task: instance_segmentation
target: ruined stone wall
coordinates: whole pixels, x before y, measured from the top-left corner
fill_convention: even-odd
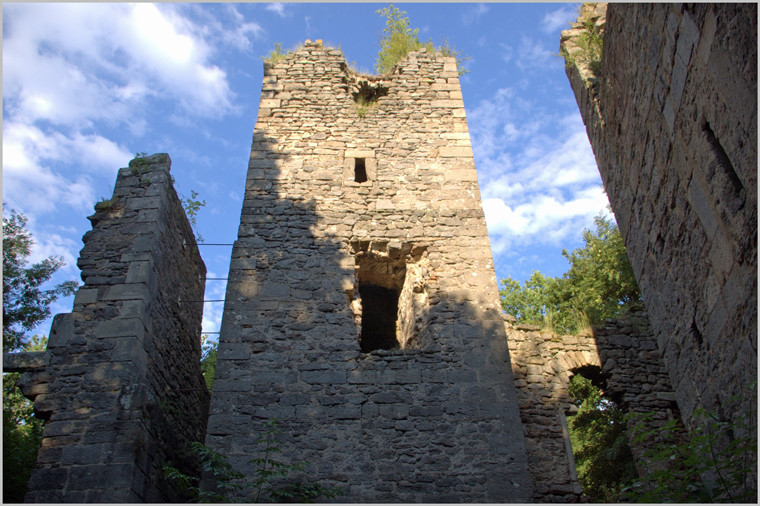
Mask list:
[[[171,182],[169,155],[161,154],[131,161],[130,168],[120,169],[112,200],[96,204],[96,212],[90,219],[94,229],[86,234],[78,262],[84,284],[77,291],[72,312],[55,316],[46,352],[4,355],[4,370],[25,371],[20,382],[24,394],[34,401],[35,414],[46,420],[37,462],[28,485],[27,502],[164,502],[182,498],[160,481],[162,465],[169,464],[188,472],[199,472],[194,462],[186,460],[184,453],[188,442],[204,440],[209,397],[200,369],[200,330],[206,270],[198,252],[193,233]]]
[[[715,410],[726,420],[739,413],[729,405],[729,399],[757,378],[757,5],[751,4],[612,4],[607,7],[601,70],[597,85],[587,79],[589,71],[570,64],[567,72],[589,134],[603,180],[640,287],[686,424],[697,407]],[[563,32],[562,47],[573,52],[581,30]]]
[[[674,404],[675,395],[669,383],[666,369],[657,347],[653,331],[643,310],[635,309],[616,319],[609,319],[602,325],[594,327],[592,334],[576,336],[559,336],[541,331],[537,326],[513,324],[513,318],[505,315],[512,366],[522,421],[525,428],[529,467],[535,482],[534,502],[575,502],[581,500],[581,489],[578,483],[567,426],[567,418],[578,412],[568,391],[569,379],[576,374],[581,374],[599,383],[606,397],[614,401],[627,413],[652,413],[653,420],[647,423],[647,428],[655,428],[681,416]],[[634,458],[640,458],[645,448],[630,441]]]
[[[249,460],[257,455],[255,442],[265,421],[279,418],[284,460],[311,462],[304,478],[344,488],[346,494],[337,500],[352,502],[411,502],[528,501],[532,493],[492,260],[454,58],[412,52],[393,72],[379,77],[356,75],[347,68],[341,52],[310,43],[274,65],[266,62],[259,116],[255,129],[238,238],[233,249],[206,442],[246,474],[254,474]]]

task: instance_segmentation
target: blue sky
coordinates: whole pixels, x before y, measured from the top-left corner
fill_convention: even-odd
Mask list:
[[[95,202],[111,195],[116,174],[138,152],[169,152],[180,195],[195,190],[208,202],[198,217],[198,230],[208,243],[232,243],[236,238],[251,140],[256,118],[263,70],[261,58],[279,41],[287,49],[312,38],[342,49],[348,62],[371,74],[385,20],[375,12],[388,4],[365,3],[243,4],[3,4],[3,198],[5,205],[27,215],[36,242],[31,260],[61,255],[67,263],[55,280],[80,279],[76,262]],[[472,57],[461,83],[498,280],[508,276],[523,281],[534,269],[556,277],[568,269],[560,250],[582,246],[582,232],[607,205],[593,155],[558,52],[560,32],[575,18],[577,4],[447,3],[396,4],[408,14],[422,41],[448,42]],[[227,277],[230,247],[201,247],[209,277]],[[218,331],[223,304],[208,303],[204,317],[204,331]],[[224,298],[225,281],[207,281],[206,299]],[[55,303],[54,312],[70,312],[73,297]],[[37,332],[48,334],[50,321],[38,327]]]

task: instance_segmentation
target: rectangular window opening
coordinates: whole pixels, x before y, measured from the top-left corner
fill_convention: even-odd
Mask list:
[[[366,166],[364,158],[355,158],[354,163],[354,181],[357,183],[363,183],[368,180]]]
[[[361,351],[365,353],[380,349],[395,349],[400,347],[396,335],[398,312],[399,291],[369,283],[359,283],[359,290],[362,302],[362,324],[360,340]]]

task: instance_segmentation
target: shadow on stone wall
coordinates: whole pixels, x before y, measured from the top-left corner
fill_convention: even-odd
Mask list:
[[[27,502],[162,502],[180,499],[160,479],[162,465],[171,464],[190,474],[199,474],[198,464],[184,455],[189,441],[201,441],[205,432],[209,396],[200,369],[200,330],[205,277],[205,267],[198,252],[191,227],[171,183],[170,158],[164,153],[131,161],[130,168],[120,169],[112,199],[96,204],[96,213],[90,217],[94,229],[86,234],[78,262],[84,284],[77,292],[72,312],[55,316],[46,352],[4,355],[4,371],[25,371],[19,383],[24,394],[34,402],[35,414],[45,420],[42,444],[28,485]]]
[[[632,308],[629,313],[617,319],[611,319],[593,329],[592,335],[560,336],[543,332],[536,326],[515,325],[512,317],[505,315],[513,371],[523,425],[526,429],[526,442],[530,467],[536,486],[536,499],[545,502],[579,501],[581,490],[577,482],[567,426],[566,417],[574,415],[577,410],[567,389],[572,376],[594,368],[606,397],[613,399],[625,413],[651,413],[654,418],[646,428],[660,427],[670,420],[680,420],[680,416],[664,365],[645,312],[642,308]],[[647,447],[630,441],[634,459],[641,459]]]
[[[356,200],[343,198],[342,166],[331,173],[318,166],[311,167],[281,151],[277,141],[259,129],[255,131],[239,233],[232,255],[206,443],[223,454],[250,479],[256,471],[250,460],[258,455],[257,440],[266,421],[277,418],[281,428],[281,457],[285,462],[309,461],[311,468],[290,478],[344,488],[340,502],[400,502],[528,501],[533,492],[525,458],[524,441],[512,383],[506,339],[497,298],[485,304],[482,295],[466,286],[456,289],[445,288],[439,275],[446,262],[460,264],[466,271],[469,260],[459,256],[455,227],[430,228],[419,238],[391,232],[432,223],[435,217],[421,210],[402,217],[396,211],[369,209],[370,190],[351,184]],[[420,347],[362,352],[352,304],[356,297],[356,258],[350,244],[358,240],[374,242],[380,252],[406,248],[406,243],[425,244],[430,267],[417,281],[428,296],[429,309]]]

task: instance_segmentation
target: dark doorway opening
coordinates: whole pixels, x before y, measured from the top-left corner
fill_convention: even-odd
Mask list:
[[[363,183],[368,180],[365,159],[363,158],[355,158],[354,167],[354,181],[358,183]]]
[[[380,349],[394,349],[399,347],[396,333],[399,291],[367,283],[359,283],[359,290],[362,302],[362,321],[360,341],[361,351],[365,353]]]

